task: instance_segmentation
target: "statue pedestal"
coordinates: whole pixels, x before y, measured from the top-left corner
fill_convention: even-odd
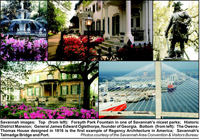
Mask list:
[[[162,60],[165,61],[186,61],[186,59],[182,57],[177,57],[169,58],[171,57],[166,57]]]

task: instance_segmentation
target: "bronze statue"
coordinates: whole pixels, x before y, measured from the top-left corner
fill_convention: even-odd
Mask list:
[[[172,26],[170,38],[169,39],[171,42],[169,53],[169,57],[171,58],[175,57],[175,53],[174,48],[175,50],[175,44],[179,42],[180,42],[181,56],[183,56],[185,50],[184,49],[184,43],[187,43],[188,39],[188,25],[190,24],[191,18],[187,13],[186,11],[182,11],[181,9],[181,5],[183,5],[179,2],[174,2],[173,4],[174,10],[173,14],[171,18],[168,26],[166,31],[165,32],[165,37],[168,38],[168,32]]]

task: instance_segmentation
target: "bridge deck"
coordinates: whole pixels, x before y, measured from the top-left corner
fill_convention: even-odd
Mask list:
[[[101,111],[100,113],[99,111],[99,116],[154,116],[156,115],[152,112],[144,113],[134,113],[137,111],[111,111],[113,112],[109,111]]]
[[[145,112],[129,111],[111,111],[113,112],[109,111],[101,111],[100,113],[99,111],[99,116],[155,116],[155,113],[153,112],[147,112],[149,113]],[[193,118],[198,118],[199,116],[199,114],[197,113],[180,112],[161,112],[161,116],[164,117],[178,117]]]

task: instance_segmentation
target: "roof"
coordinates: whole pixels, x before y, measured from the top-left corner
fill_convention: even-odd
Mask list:
[[[77,16],[73,16],[70,20],[71,23],[74,23],[79,22],[79,18]]]
[[[75,9],[73,10],[77,10],[78,6],[84,1],[82,0],[78,0],[80,1],[76,4],[75,5]]]

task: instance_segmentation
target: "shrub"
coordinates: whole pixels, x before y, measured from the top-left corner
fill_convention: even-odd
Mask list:
[[[90,110],[80,109],[80,110],[74,107],[70,108],[66,107],[61,107],[54,110],[48,109],[43,109],[42,107],[32,108],[31,106],[27,106],[23,104],[19,105],[15,104],[16,105],[2,107],[1,112],[1,118],[8,119],[76,119],[80,118],[85,119],[94,119],[98,118],[98,112],[94,112],[96,111],[92,109]]]
[[[55,34],[51,33],[48,33],[48,36],[53,36]]]
[[[47,47],[47,40],[43,39],[35,40],[31,40],[31,38],[27,39],[20,40],[20,38],[16,37],[10,37],[9,39],[9,35],[5,36],[6,35],[1,34],[1,46],[0,50],[2,59],[5,61],[47,61],[48,54]]]
[[[86,56],[87,50],[88,52],[88,47],[82,43],[82,41],[80,39],[73,36],[65,36],[63,40],[64,42],[63,41],[64,51],[64,59],[67,60],[85,60],[86,58],[87,57],[93,56],[97,53],[94,51],[93,52],[91,47],[89,50],[89,54],[88,54],[89,56]]]
[[[58,100],[61,101],[66,101],[66,97],[58,97]]]

